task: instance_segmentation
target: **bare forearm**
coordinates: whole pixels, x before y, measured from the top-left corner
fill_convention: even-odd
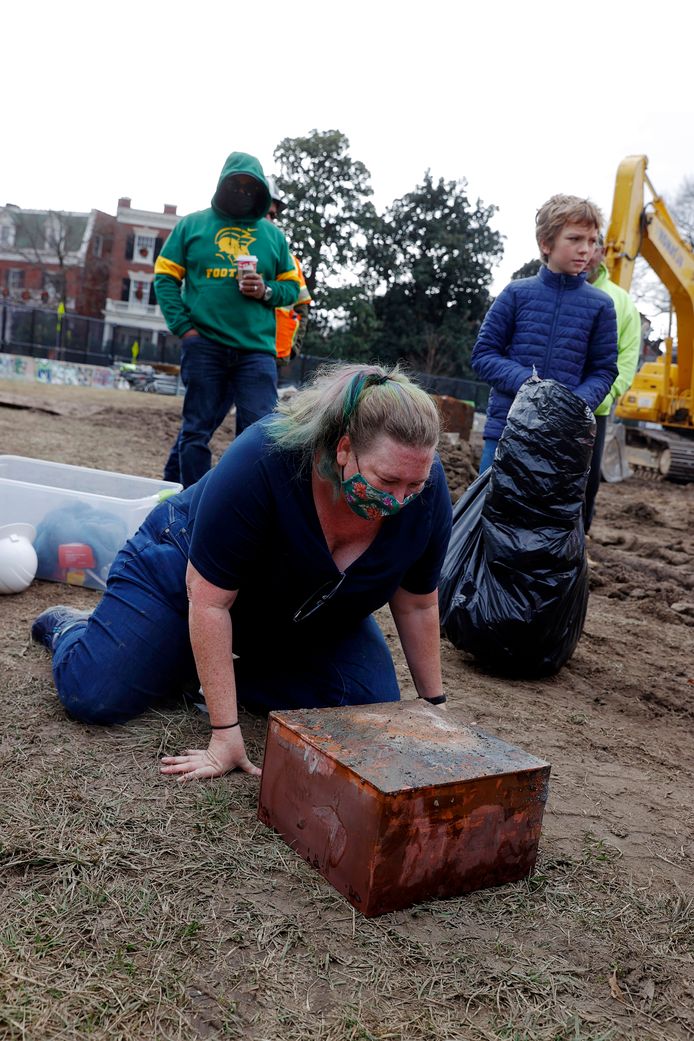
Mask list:
[[[443,690],[440,656],[440,632],[438,602],[436,598],[424,606],[413,608],[403,605],[394,598],[390,605],[400,640],[407,663],[419,696],[428,699],[441,696]]]
[[[185,781],[219,776],[236,768],[257,777],[261,771],[248,759],[238,719],[232,648],[232,628],[230,612],[238,592],[218,587],[207,581],[189,561],[186,577],[189,605],[189,629],[194,656],[210,717],[211,735],[207,749],[188,749],[180,756],[166,756],[162,758],[161,772]]]
[[[219,726],[234,723],[238,720],[232,649],[232,624],[228,608],[190,603],[189,624],[191,643],[198,673],[212,725]]]

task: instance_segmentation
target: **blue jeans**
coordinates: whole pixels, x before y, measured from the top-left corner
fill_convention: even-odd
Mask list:
[[[83,722],[105,724],[122,723],[152,708],[163,708],[188,694],[197,694],[198,682],[188,631],[188,607],[185,583],[189,537],[186,512],[167,501],[156,507],[116,557],[110,571],[106,591],[93,613],[56,638],[53,653],[53,673],[59,697],[69,715]],[[314,647],[296,630],[277,653],[273,643],[274,621],[270,615],[256,647],[244,648],[235,665],[238,701],[251,711],[263,714],[273,709],[330,706],[399,700],[399,691],[391,655],[381,631],[372,616]]]
[[[240,350],[223,346],[195,335],[182,340],[181,377],[186,389],[183,405],[181,427],[164,469],[164,480],[181,481],[186,488],[195,483],[211,468],[210,439],[227,414],[232,405],[236,404],[236,436],[248,426],[272,411],[277,401],[277,368],[275,355],[267,352]]]
[[[480,463],[479,472],[480,475],[486,471],[493,463],[495,451],[498,443],[498,439],[484,438],[483,445],[483,450]]]

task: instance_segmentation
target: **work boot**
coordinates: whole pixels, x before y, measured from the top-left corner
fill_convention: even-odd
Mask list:
[[[41,644],[52,652],[57,637],[65,632],[79,622],[89,617],[90,612],[76,610],[64,605],[57,605],[42,612],[34,621],[31,628],[31,636],[34,641]]]

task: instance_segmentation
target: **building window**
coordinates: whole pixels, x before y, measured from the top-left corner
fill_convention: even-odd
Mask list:
[[[0,246],[11,247],[14,245],[15,227],[13,223],[8,224],[0,224]]]
[[[148,235],[136,234],[135,239],[135,246],[133,259],[140,263],[153,263],[156,241],[156,237]]]
[[[42,287],[44,292],[49,299],[53,300],[61,296],[65,281],[64,275],[58,272],[52,273],[44,271],[42,277]]]
[[[103,236],[99,234],[95,234],[93,238],[92,251],[92,255],[96,258],[101,258],[103,254]]]
[[[145,306],[149,303],[150,285],[150,281],[130,279],[130,290],[129,303],[136,307],[141,307]]]
[[[18,290],[24,288],[24,279],[25,273],[23,269],[9,269],[6,274],[7,276],[7,287],[11,290]]]

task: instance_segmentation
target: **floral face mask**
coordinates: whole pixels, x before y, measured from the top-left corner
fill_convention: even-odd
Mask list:
[[[342,480],[341,486],[344,497],[351,510],[360,517],[371,520],[386,517],[394,516],[421,493],[416,492],[408,496],[401,502],[396,499],[394,495],[375,488],[359,471],[346,480]],[[359,467],[358,459],[355,452],[355,458]]]

